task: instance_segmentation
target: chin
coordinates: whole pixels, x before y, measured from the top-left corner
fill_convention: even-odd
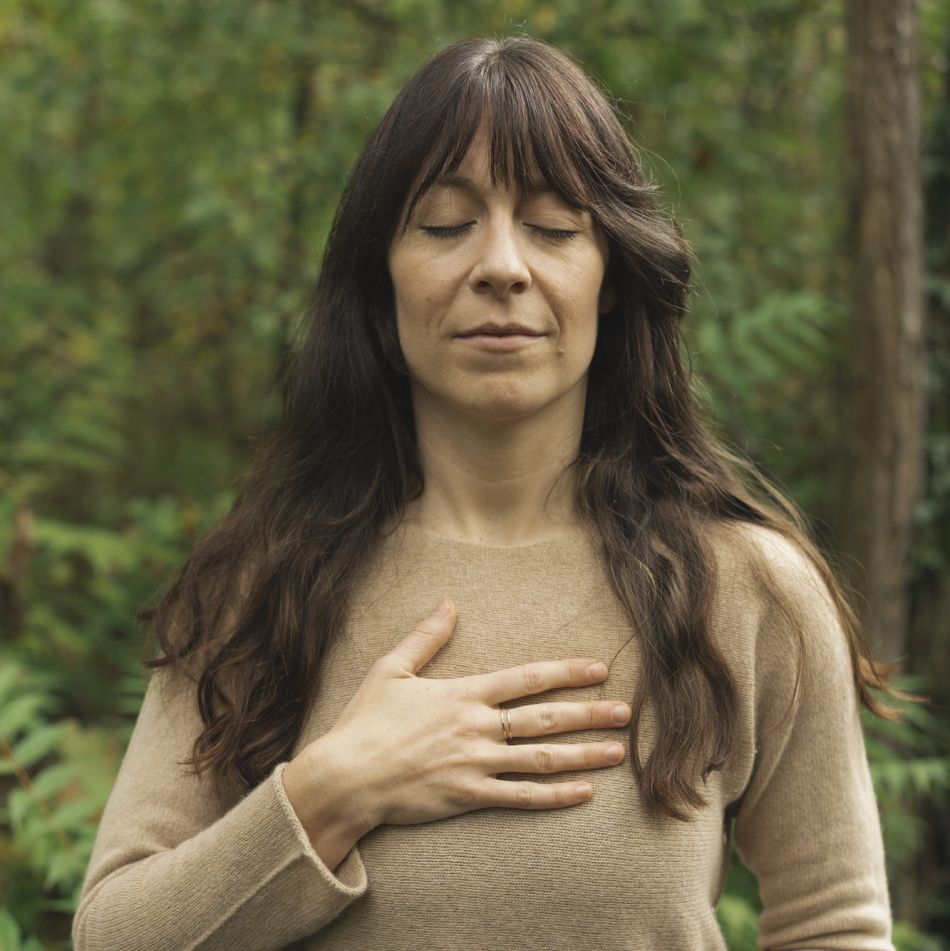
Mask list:
[[[419,410],[426,404],[434,408],[439,403],[452,413],[486,421],[513,421],[526,419],[545,412],[566,398],[572,400],[574,393],[573,386],[566,391],[561,387],[529,385],[540,381],[482,377],[475,379],[442,379],[437,387],[429,387],[418,380],[413,399]]]
[[[488,420],[496,420],[500,421],[524,419],[542,411],[553,400],[543,397],[522,393],[499,393],[483,392],[473,396],[471,400],[455,403],[459,410],[473,416]]]
[[[470,414],[481,419],[501,422],[506,421],[514,421],[529,418],[537,411],[532,408],[513,406],[501,406],[493,405],[485,407],[479,407],[471,410]]]

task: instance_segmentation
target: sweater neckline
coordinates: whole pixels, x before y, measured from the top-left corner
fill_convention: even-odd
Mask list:
[[[439,534],[423,528],[416,521],[407,519],[402,521],[396,529],[405,541],[413,544],[471,553],[483,553],[487,555],[528,555],[541,554],[568,548],[574,548],[590,538],[588,531],[581,526],[573,526],[547,538],[522,544],[504,545],[491,544]]]

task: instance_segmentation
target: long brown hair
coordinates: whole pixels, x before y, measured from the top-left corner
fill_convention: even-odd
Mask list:
[[[251,788],[292,752],[310,706],[319,666],[344,627],[355,579],[383,532],[423,490],[406,366],[399,347],[386,253],[404,215],[436,179],[457,169],[484,114],[489,123],[492,180],[523,187],[540,174],[569,204],[589,210],[610,241],[608,279],[616,292],[616,305],[602,318],[592,364],[577,471],[580,512],[599,536],[613,590],[638,632],[643,676],[632,705],[631,762],[644,802],[651,810],[686,820],[684,805],[703,806],[698,783],[727,762],[738,744],[736,682],[709,634],[714,556],[703,529],[712,522],[749,522],[773,529],[800,546],[823,576],[835,603],[850,650],[860,702],[880,715],[893,715],[873,698],[869,687],[887,688],[884,668],[873,663],[845,597],[795,507],[748,462],[725,447],[705,421],[682,359],[680,321],[686,311],[692,253],[675,223],[657,204],[630,141],[602,92],[573,61],[547,43],[520,38],[463,40],[442,50],[408,80],[361,153],[338,207],[308,314],[282,380],[283,413],[261,442],[230,514],[197,542],[155,607],[138,616],[151,621],[165,655],[145,662],[148,668],[176,663],[197,679],[197,702],[204,725],[188,761],[199,774],[206,767],[220,780]],[[654,705],[658,742],[644,763],[637,727],[647,699]]]

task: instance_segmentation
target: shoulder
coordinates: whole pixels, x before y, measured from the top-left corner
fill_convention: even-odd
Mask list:
[[[822,571],[802,544],[774,529],[749,522],[719,521],[708,525],[706,538],[713,556],[714,569],[721,586],[739,591],[747,597],[759,600],[766,606],[798,604],[804,606],[810,604],[826,609],[834,610],[834,602]]]
[[[735,650],[758,671],[759,686],[763,677],[784,680],[793,669],[814,680],[829,679],[840,686],[851,681],[854,669],[843,612],[848,610],[841,596],[842,611],[825,576],[826,570],[834,585],[834,577],[819,553],[817,564],[803,545],[773,529],[749,523],[718,524],[710,530],[709,541],[715,564],[714,624],[725,644],[733,642]]]

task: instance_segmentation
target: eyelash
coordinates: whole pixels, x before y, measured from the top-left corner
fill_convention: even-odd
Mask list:
[[[449,238],[459,236],[469,229],[473,223],[470,222],[462,225],[449,227],[431,226],[423,226],[422,230],[427,234],[436,238]],[[531,225],[527,226],[545,237],[557,241],[566,241],[575,237],[579,232],[562,229],[549,229]]]

